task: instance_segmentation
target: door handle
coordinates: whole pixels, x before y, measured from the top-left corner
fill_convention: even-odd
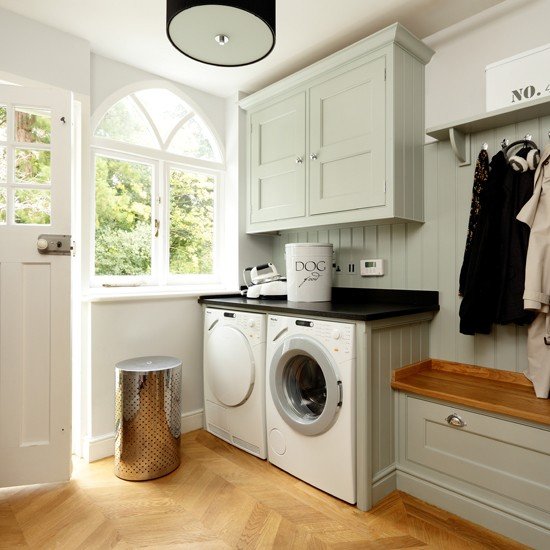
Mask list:
[[[158,219],[155,219],[154,224],[155,229],[155,233],[154,236],[157,237],[159,236],[160,222]]]
[[[71,239],[71,235],[49,234],[42,234],[38,236],[37,243],[37,249],[40,254],[47,255],[70,255],[72,250]]]
[[[341,407],[343,402],[343,388],[342,383],[343,382],[339,381],[337,383],[339,394],[339,396],[337,406]]]

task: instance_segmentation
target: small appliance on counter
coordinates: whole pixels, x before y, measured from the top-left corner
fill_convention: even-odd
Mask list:
[[[287,295],[287,284],[286,279],[279,274],[273,263],[268,263],[260,265],[244,268],[243,275],[244,282],[247,288],[242,294],[246,293],[247,298],[256,299],[286,299]]]
[[[333,244],[311,243],[290,243],[285,245],[286,265],[286,271],[288,282],[288,300],[302,302],[322,302],[331,300],[333,249]]]

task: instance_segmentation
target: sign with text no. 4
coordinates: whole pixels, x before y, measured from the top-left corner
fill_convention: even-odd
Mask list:
[[[543,46],[491,64],[486,67],[486,110],[490,111],[507,107],[525,104],[532,101],[550,97],[550,44]]]

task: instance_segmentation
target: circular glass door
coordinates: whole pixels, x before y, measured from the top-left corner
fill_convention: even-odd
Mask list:
[[[336,366],[323,346],[308,337],[299,336],[289,338],[280,344],[274,354],[270,365],[269,380],[271,394],[274,404],[284,421],[298,432],[307,435],[316,435],[324,432],[334,423],[341,405],[342,394],[341,385],[336,372]]]
[[[206,357],[205,365],[206,371],[206,378],[213,394],[221,404],[232,407],[240,405],[250,396],[254,385],[255,373],[255,364],[252,350],[245,336],[238,329],[228,326],[222,326],[213,330],[208,340],[205,351]]]
[[[314,421],[321,415],[325,407],[327,394],[326,381],[321,368],[317,362],[311,357],[307,355],[296,355],[289,360],[285,365],[282,372],[283,380],[283,387],[289,403],[293,408],[297,415],[305,420]]]

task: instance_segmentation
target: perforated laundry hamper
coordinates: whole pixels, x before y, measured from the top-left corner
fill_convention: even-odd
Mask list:
[[[181,377],[182,363],[178,358],[162,356],[152,356],[129,359],[116,364],[115,447],[115,457],[114,474],[120,478],[127,480],[148,480],[163,476],[175,470],[180,465],[181,397]]]

